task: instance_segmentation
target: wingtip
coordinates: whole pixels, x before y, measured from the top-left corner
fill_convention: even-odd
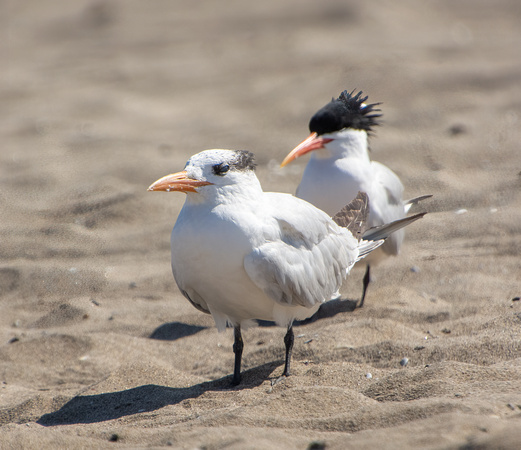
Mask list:
[[[423,218],[428,212],[421,212],[416,214],[391,222],[387,224],[371,228],[366,231],[363,236],[363,239],[372,240],[381,239],[385,239],[391,234],[406,226],[407,226],[419,219]]]

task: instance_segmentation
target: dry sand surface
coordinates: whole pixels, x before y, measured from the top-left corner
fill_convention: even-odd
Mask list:
[[[4,0],[0,2],[1,109],[0,196],[0,448],[131,448],[272,449],[287,448],[512,449],[521,447],[521,7],[519,0],[371,1],[200,1]],[[244,383],[235,389],[229,386],[233,363],[232,332],[217,333],[211,318],[194,309],[179,293],[170,271],[169,233],[185,197],[181,194],[151,193],[145,189],[159,177],[181,169],[190,155],[214,147],[252,150],[258,157],[258,175],[265,190],[294,192],[308,158],[281,169],[277,166],[289,150],[307,136],[310,115],[343,90],[357,88],[382,105],[385,121],[371,141],[372,156],[395,170],[406,186],[406,197],[434,194],[423,206],[430,214],[408,228],[402,254],[376,267],[364,309],[352,309],[360,294],[364,265],[353,270],[343,289],[343,300],[328,304],[313,321],[297,326],[292,377],[276,382],[282,371],[285,329],[263,325],[245,332]]]

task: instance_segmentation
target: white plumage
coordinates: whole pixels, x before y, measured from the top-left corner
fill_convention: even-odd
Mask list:
[[[330,299],[356,261],[383,243],[382,239],[371,241],[358,240],[348,229],[338,226],[327,214],[305,201],[287,194],[263,192],[254,170],[253,155],[249,152],[225,150],[207,150],[191,157],[183,171],[164,177],[153,184],[148,190],[181,191],[187,193],[186,201],[178,217],[171,236],[172,268],[177,285],[185,297],[197,308],[212,315],[219,330],[224,330],[227,324],[235,327],[235,346],[236,362],[233,381],[236,385],[240,380],[240,362],[242,350],[241,327],[248,326],[252,319],[270,320],[287,327],[285,376],[289,374],[289,363],[293,339],[292,324],[295,319],[305,319],[314,314],[322,302]]]
[[[367,105],[363,103],[368,97],[361,97],[361,92],[354,96],[344,91],[337,99],[330,102],[313,116],[310,122],[311,135],[291,152],[282,163],[282,166],[311,151],[311,156],[296,192],[297,197],[308,201],[332,216],[359,191],[365,192],[369,196],[370,204],[368,223],[370,228],[404,218],[412,204],[429,196],[423,196],[404,203],[403,196],[404,188],[398,176],[386,166],[370,159],[368,148],[368,134],[374,126],[378,125],[377,119],[380,115],[374,107],[378,104]],[[369,278],[369,265],[374,264],[388,256],[398,254],[404,239],[404,230],[402,229],[391,235],[379,249],[367,257],[366,262],[368,266],[360,307],[362,306]]]
[[[378,226],[405,217],[406,212],[403,197],[403,186],[397,175],[384,165],[378,162],[370,160],[367,148],[367,133],[362,130],[349,130],[333,133],[329,133],[322,137],[334,139],[321,149],[312,152],[310,160],[306,167],[296,193],[297,197],[304,199],[332,216],[360,191],[367,193],[370,199],[369,222],[370,227]],[[368,256],[367,263],[373,263],[387,255],[397,255],[404,238],[404,229],[392,234],[377,251]]]

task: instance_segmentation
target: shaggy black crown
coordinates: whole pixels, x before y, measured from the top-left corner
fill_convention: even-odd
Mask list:
[[[319,135],[335,132],[347,128],[351,128],[357,130],[364,130],[370,133],[374,127],[379,125],[378,118],[383,115],[378,113],[381,110],[375,107],[381,104],[379,103],[363,105],[369,96],[362,97],[362,90],[353,96],[354,90],[350,93],[345,90],[340,95],[338,99],[334,99],[314,114],[309,123],[309,128],[311,132],[315,132]]]

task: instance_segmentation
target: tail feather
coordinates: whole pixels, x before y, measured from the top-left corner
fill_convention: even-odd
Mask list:
[[[424,195],[413,198],[408,200],[404,202],[404,210],[406,214],[408,213],[412,206],[416,205],[420,202],[428,198],[430,198],[434,195],[429,194],[428,195]]]
[[[362,239],[359,243],[358,249],[359,251],[358,257],[357,257],[356,261],[358,261],[362,259],[377,248],[381,246],[385,241],[384,239],[376,240],[366,240]]]

